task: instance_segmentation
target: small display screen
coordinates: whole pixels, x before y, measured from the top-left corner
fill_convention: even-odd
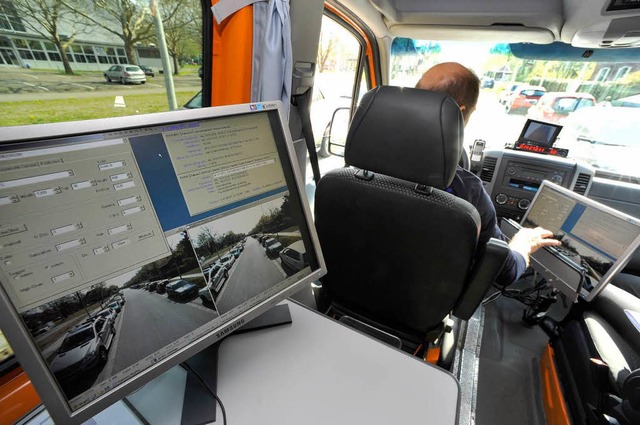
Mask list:
[[[527,120],[518,141],[519,143],[523,142],[535,144],[535,145],[545,147],[552,147],[562,127],[562,126],[547,123],[533,120]]]

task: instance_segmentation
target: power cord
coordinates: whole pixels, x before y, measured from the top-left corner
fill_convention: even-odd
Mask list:
[[[226,412],[223,403],[213,390],[209,386],[199,373],[198,373],[190,366],[186,363],[182,362],[184,363],[180,363],[180,366],[188,372],[191,372],[200,382],[210,393],[218,403],[221,409],[223,420],[223,425],[227,425]]]

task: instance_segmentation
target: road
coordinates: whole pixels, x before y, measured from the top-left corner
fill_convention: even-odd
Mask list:
[[[126,289],[125,296],[127,301],[118,319],[121,321],[116,332],[116,337],[109,353],[109,359],[98,380],[115,374],[197,328],[217,317],[216,312],[200,305],[195,301],[183,303],[172,301],[165,295],[139,290]]]
[[[243,252],[237,260],[235,265],[216,302],[216,305],[221,315],[226,312],[247,300],[257,295],[263,291],[286,278],[286,274],[279,265],[279,257],[273,260],[268,258],[263,247],[252,237],[248,237]]]

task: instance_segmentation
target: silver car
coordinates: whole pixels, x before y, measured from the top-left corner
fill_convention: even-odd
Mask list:
[[[104,73],[105,80],[109,83],[115,81],[122,83],[120,84],[137,83],[144,84],[146,81],[146,76],[143,70],[139,67],[135,65],[128,65],[124,64],[122,65],[114,65],[106,71]]]

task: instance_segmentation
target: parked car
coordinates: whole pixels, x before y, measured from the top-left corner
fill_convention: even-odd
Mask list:
[[[185,280],[179,280],[166,286],[167,293],[170,298],[181,300],[188,298],[198,293],[198,286],[192,283]]]
[[[209,282],[207,286],[199,291],[198,294],[203,303],[212,302],[212,293],[217,293],[221,290],[224,283],[228,277],[228,270],[224,266],[218,265],[211,269],[207,279],[208,283]]]
[[[523,85],[522,83],[514,83],[508,87],[503,90],[500,94],[499,99],[499,103],[503,105],[504,105],[509,101],[511,96],[515,91],[517,88]]]
[[[169,282],[168,278],[157,283],[156,288],[156,292],[160,294],[162,294],[166,293],[166,287],[170,281]]]
[[[57,379],[64,382],[74,379],[98,366],[106,364],[109,349],[115,333],[112,319],[107,317],[99,317],[94,320],[90,320],[76,326],[70,330],[64,339],[50,367]]]
[[[47,322],[39,327],[33,332],[33,336],[38,336],[47,332],[52,329],[55,325],[55,323],[53,322]]]
[[[569,149],[569,156],[574,159],[584,161],[601,170],[640,177],[640,169],[637,164],[640,157],[640,120],[638,120],[638,109],[631,107],[618,107],[614,106],[603,108],[595,106],[578,110],[565,120],[559,139],[554,146]]]
[[[271,258],[275,258],[278,254],[284,248],[280,242],[275,239],[271,238],[268,238],[265,242],[264,247],[265,245],[265,251],[268,257]]]
[[[304,243],[299,241],[285,248],[278,254],[281,261],[281,265],[284,271],[289,275],[293,274],[305,268],[308,264],[305,252]]]
[[[495,80],[493,78],[485,76],[483,76],[480,80],[480,87],[483,88],[494,88],[495,84]]]
[[[235,261],[235,257],[232,255],[230,254],[228,254],[220,258],[219,263],[221,264],[228,269],[231,269],[232,266]]]
[[[95,318],[100,317],[108,318],[109,319],[114,320],[117,316],[117,314],[113,309],[109,308],[105,308],[94,315]]]
[[[119,314],[122,308],[122,306],[120,302],[118,301],[114,301],[108,304],[107,304],[106,308],[108,308],[112,309],[118,314]]]
[[[155,77],[155,74],[154,70],[150,67],[145,65],[139,65],[140,69],[144,72],[145,76]]]
[[[232,249],[229,253],[234,256],[234,258],[238,259],[241,253],[241,249],[236,247],[237,248]]]
[[[505,105],[505,110],[508,114],[513,113],[526,113],[529,108],[537,103],[540,98],[546,93],[546,88],[539,86],[519,86],[511,96]]]
[[[152,292],[156,290],[157,282],[155,281],[148,284],[147,290],[150,292]]]
[[[570,114],[582,108],[596,105],[596,100],[593,95],[586,93],[554,92],[548,92],[541,97],[538,102],[527,111],[528,118],[555,123],[560,123],[566,119]]]
[[[146,77],[144,71],[139,67],[135,65],[114,65],[102,74],[108,83],[115,81],[119,82],[122,84],[135,83],[146,84]]]
[[[630,107],[635,108],[640,108],[640,94],[629,96],[626,97],[614,100],[611,102],[612,106]]]

